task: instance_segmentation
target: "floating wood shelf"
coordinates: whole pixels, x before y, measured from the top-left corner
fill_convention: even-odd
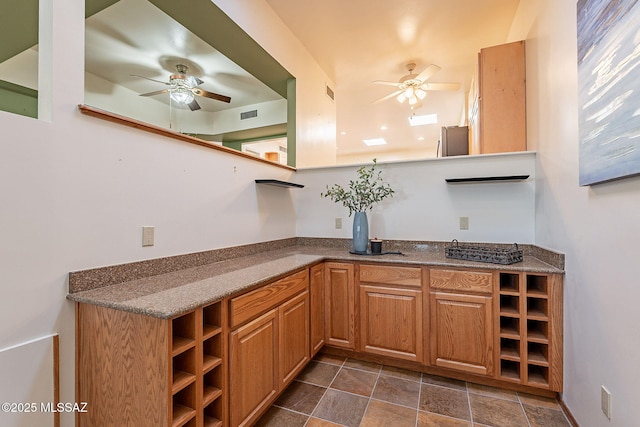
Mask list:
[[[286,187],[291,188],[289,187],[298,188],[303,188],[304,186],[305,185],[290,182],[272,179],[257,179],[254,181],[258,184],[264,184],[276,186],[281,187]]]
[[[458,178],[447,178],[444,180],[448,183],[473,183],[492,182],[519,181],[526,180],[531,175],[511,175],[507,176],[498,176],[480,177]]]

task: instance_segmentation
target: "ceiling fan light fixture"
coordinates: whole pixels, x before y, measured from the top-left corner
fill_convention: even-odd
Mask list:
[[[419,88],[420,89],[415,90],[415,94],[417,98],[421,100],[425,98],[426,94],[426,91],[423,90]]]
[[[405,97],[411,99],[414,95],[414,88],[410,86],[404,92]]]
[[[418,100],[419,99],[415,96],[413,96],[409,98],[409,105],[410,105],[414,106],[413,105],[417,104]]]
[[[178,103],[187,104],[193,102],[194,96],[190,89],[183,87],[178,87],[170,91],[170,96],[172,100]]]
[[[400,93],[402,94],[398,95],[396,99],[399,101],[397,102],[403,103],[406,99],[407,98],[404,93]]]

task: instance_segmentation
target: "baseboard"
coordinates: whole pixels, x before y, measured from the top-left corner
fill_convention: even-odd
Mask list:
[[[573,427],[579,427],[579,425],[577,421],[563,400],[561,396],[558,396],[558,402],[562,410],[570,423]]]

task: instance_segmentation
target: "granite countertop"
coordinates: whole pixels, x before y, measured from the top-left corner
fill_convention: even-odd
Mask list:
[[[412,250],[402,250],[402,255],[390,254],[371,256],[350,254],[348,249],[296,244],[186,268],[178,268],[173,271],[126,280],[113,284],[95,285],[83,288],[82,279],[91,283],[91,275],[97,276],[101,269],[84,272],[70,272],[70,292],[66,298],[78,302],[92,304],[141,314],[164,319],[169,319],[207,304],[280,278],[299,270],[327,260],[361,262],[368,262],[472,268],[484,270],[523,271],[545,273],[565,273],[561,266],[555,266],[525,252],[524,261],[509,265],[492,264],[446,258],[440,247],[414,245]],[[397,247],[385,247],[385,251],[398,251]],[[127,268],[126,263],[118,268]]]

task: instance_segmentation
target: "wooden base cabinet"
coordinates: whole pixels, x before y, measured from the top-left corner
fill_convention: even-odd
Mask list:
[[[223,303],[217,302],[169,320],[160,319],[133,313],[87,304],[78,303],[76,307],[77,319],[77,373],[77,401],[88,402],[89,412],[77,414],[76,422],[77,426],[116,426],[135,425],[209,427],[223,425],[226,415],[224,336],[222,321],[223,317]]]
[[[277,310],[274,309],[234,331],[230,335],[230,397],[231,401],[230,422],[232,426],[250,425],[261,415],[261,410],[268,406],[279,391],[278,366],[278,345],[279,347],[277,320]]]
[[[392,266],[360,265],[358,271],[360,322],[360,351],[368,353],[377,354],[410,361],[421,362],[423,358],[423,334],[422,330],[423,318],[422,311],[423,303],[421,268]]]
[[[430,351],[430,362],[434,366],[452,369],[463,372],[481,375],[493,375],[493,309],[492,305],[493,273],[461,270],[431,269],[430,274]]]
[[[474,374],[485,375],[492,374],[493,363],[492,344],[492,297],[473,295],[468,295],[434,292],[431,296],[431,365]]]
[[[325,268],[324,264],[318,264],[310,268],[310,282],[309,286],[310,302],[310,323],[311,357],[314,357],[317,352],[325,345],[325,332],[324,328],[325,314],[324,310],[325,304],[325,289],[324,274]]]
[[[355,287],[354,264],[346,263],[326,262],[325,267],[325,340],[327,345],[354,350],[355,348]]]
[[[232,427],[253,425],[273,402],[281,391],[288,385],[310,360],[309,324],[310,320],[309,297],[309,271],[304,270],[242,295],[230,299],[230,324],[232,329],[229,338],[229,355],[230,423]]]
[[[497,291],[500,299],[496,301],[497,322],[499,369],[496,376],[502,380],[554,391],[561,391],[563,386],[562,317],[562,276],[551,274],[499,272]]]

